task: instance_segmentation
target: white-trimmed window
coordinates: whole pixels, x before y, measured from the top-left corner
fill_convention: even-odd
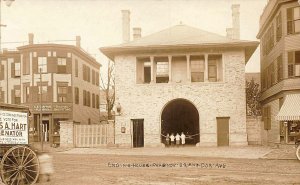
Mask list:
[[[287,9],[287,34],[291,34],[300,33],[300,7],[293,7],[295,8],[291,8]]]
[[[66,85],[59,85],[57,89],[57,92],[58,102],[67,102],[67,98],[68,88]]]
[[[300,77],[300,51],[291,51],[293,52],[288,52],[288,77]]]
[[[40,68],[42,73],[47,73],[47,57],[38,57],[38,72],[40,72]]]
[[[47,101],[47,97],[48,89],[47,85],[42,84],[44,85],[40,86],[38,86],[38,101],[40,101],[40,96],[42,92],[42,100],[43,102]]]
[[[156,83],[168,83],[169,81],[169,66],[168,57],[157,57],[159,58],[155,58],[156,66]]]
[[[57,68],[58,68],[57,72],[60,73],[66,73],[66,58],[57,58]]]
[[[16,104],[20,104],[21,102],[21,90],[19,89],[15,89],[14,93],[15,91],[15,94],[14,99],[15,97],[14,103]]]
[[[191,81],[194,82],[204,82],[204,75],[205,65],[204,56],[191,56]]]
[[[14,63],[14,70],[15,70],[14,74],[15,72],[14,76],[16,77],[20,77],[21,73],[21,70],[20,63]]]

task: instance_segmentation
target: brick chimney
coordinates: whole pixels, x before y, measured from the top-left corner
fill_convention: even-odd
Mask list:
[[[76,36],[76,47],[80,48],[81,46],[81,37],[80,36]]]
[[[122,10],[122,25],[123,39],[123,43],[129,42],[130,40],[130,11],[128,10]]]
[[[134,28],[133,29],[133,40],[135,40],[141,38],[141,28],[140,27],[136,27]]]
[[[227,37],[233,39],[240,39],[240,13],[239,8],[240,10],[240,5],[238,4],[234,4],[231,6],[232,14],[232,28],[227,28]]]
[[[29,39],[29,45],[35,44],[34,43],[34,34],[33,33],[29,33],[28,35]]]

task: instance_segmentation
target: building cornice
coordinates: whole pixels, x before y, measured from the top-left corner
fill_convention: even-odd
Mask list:
[[[248,41],[247,42],[243,42],[221,43],[211,43],[195,45],[190,44],[184,45],[160,45],[142,46],[120,47],[105,47],[99,48],[102,53],[112,60],[114,60],[114,57],[119,55],[128,54],[134,54],[142,52],[150,53],[165,52],[169,52],[181,50],[187,50],[208,49],[221,49],[236,48],[245,49],[246,53],[246,64],[256,49],[258,47],[259,43],[258,41]]]
[[[296,0],[269,0],[268,3],[265,8],[261,16],[260,17],[260,22],[259,31],[256,37],[259,39],[263,36],[262,35],[264,32],[269,26],[270,22],[273,18],[282,5],[286,3],[292,2],[296,2]],[[270,11],[266,10],[270,7],[267,6],[272,6],[273,5],[273,6]],[[273,2],[273,1],[277,1],[276,2],[274,5]],[[266,17],[264,21],[263,18],[263,17]]]
[[[91,56],[87,52],[82,49],[72,45],[54,44],[31,44],[33,45],[29,45],[18,47],[17,49],[20,51],[25,51],[35,49],[47,48],[56,49],[68,49],[76,53],[76,54],[89,61],[93,64],[96,65],[99,69],[101,66],[101,64],[96,61],[96,59]]]

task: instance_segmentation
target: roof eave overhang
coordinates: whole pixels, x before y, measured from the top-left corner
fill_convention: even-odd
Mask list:
[[[133,54],[139,52],[154,52],[160,50],[158,51],[174,50],[195,49],[209,49],[216,48],[221,49],[234,48],[238,48],[245,49],[245,62],[247,63],[250,58],[256,49],[258,47],[259,43],[258,41],[249,41],[251,42],[246,42],[240,43],[242,42],[235,43],[213,44],[189,45],[159,45],[155,46],[155,45],[146,46],[114,47],[103,47],[99,48],[101,52],[105,55],[110,59],[114,61],[114,57],[118,55],[129,54]]]
[[[96,59],[91,56],[87,52],[80,48],[76,46],[63,44],[54,44],[48,43],[50,44],[33,44],[17,47],[17,49],[21,51],[22,50],[26,50],[38,48],[44,47],[42,48],[58,48],[69,49],[74,50],[81,55],[92,62],[96,65],[100,67],[103,66],[99,63],[98,63]]]
[[[263,25],[259,28],[259,31],[256,37],[258,38],[256,39],[260,39],[262,36],[264,32],[268,26],[270,22],[270,19],[272,19],[278,10],[281,6],[282,4],[292,2],[290,1],[295,1],[293,0],[279,0],[281,1],[277,1],[275,5],[272,9],[268,16],[268,18],[264,21]]]

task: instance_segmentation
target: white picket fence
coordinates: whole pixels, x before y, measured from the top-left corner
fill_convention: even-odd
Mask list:
[[[114,142],[114,128],[113,124],[103,124],[99,125],[75,125],[74,127],[74,131],[75,147],[100,147],[107,146],[107,144],[113,144]]]

